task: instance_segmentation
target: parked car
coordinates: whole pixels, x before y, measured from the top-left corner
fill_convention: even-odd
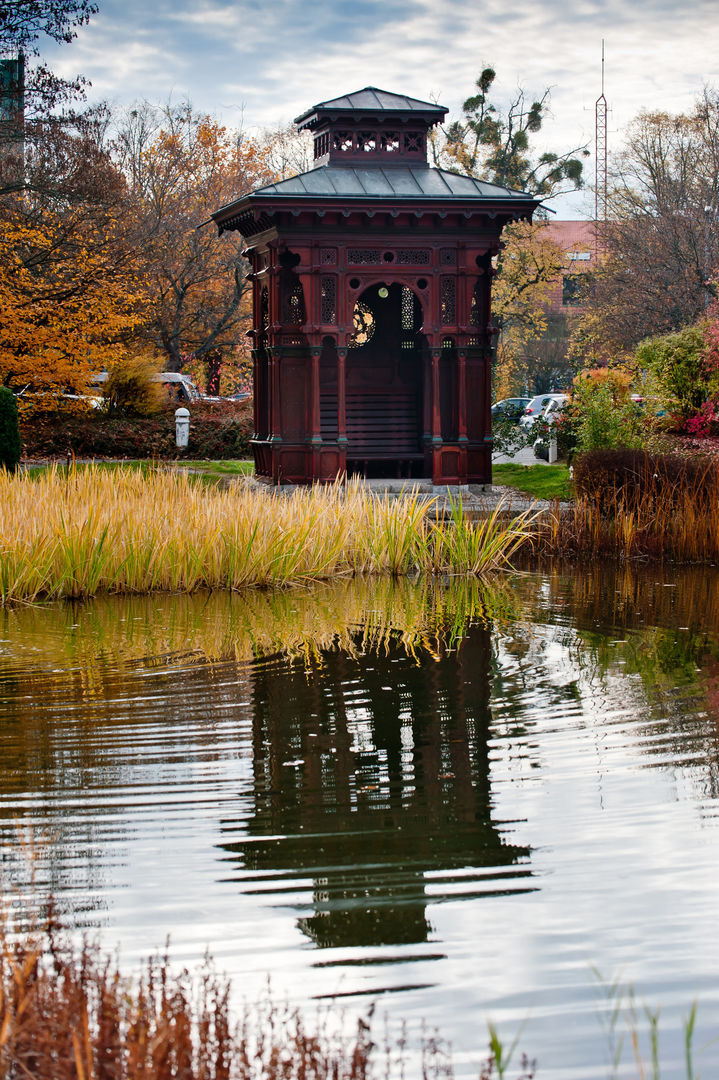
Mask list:
[[[513,398],[503,399],[492,405],[491,412],[492,420],[495,421],[503,419],[518,423],[525,409],[530,402],[529,397],[511,397]]]
[[[152,376],[153,381],[161,383],[166,389],[170,400],[175,401],[180,405],[198,403],[203,400],[203,396],[195,384],[185,374],[174,372],[161,372]]]
[[[518,423],[524,428],[531,428],[538,418],[543,415],[550,417],[552,413],[564,406],[568,400],[568,395],[561,393],[552,392],[538,395],[531,399]]]

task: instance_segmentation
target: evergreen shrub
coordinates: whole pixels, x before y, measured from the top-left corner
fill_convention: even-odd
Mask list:
[[[0,387],[0,467],[11,472],[15,471],[20,460],[21,442],[19,429],[18,410],[16,397],[8,387]]]

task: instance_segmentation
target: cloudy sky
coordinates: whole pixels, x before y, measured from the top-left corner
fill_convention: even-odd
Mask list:
[[[491,64],[497,71],[497,97],[506,102],[519,83],[533,96],[551,86],[551,114],[540,137],[542,148],[563,149],[594,141],[594,103],[600,92],[601,40],[606,39],[605,93],[610,106],[609,147],[619,148],[624,127],[641,109],[687,110],[705,83],[719,86],[719,3],[715,0],[696,0],[683,12],[673,0],[535,0],[515,4],[502,0],[218,0],[99,0],[100,12],[71,45],[47,47],[43,53],[64,76],[81,72],[93,82],[91,96],[126,104],[142,96],[154,101],[190,99],[197,108],[219,115],[228,124],[255,128],[285,123],[316,102],[369,85],[443,103],[456,113],[482,67]],[[581,198],[561,206],[562,217],[581,214]],[[594,180],[594,158],[587,159],[587,176]]]

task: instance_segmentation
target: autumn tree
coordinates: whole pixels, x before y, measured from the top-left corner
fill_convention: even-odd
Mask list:
[[[93,374],[121,353],[123,340],[141,322],[140,300],[143,289],[124,223],[123,183],[105,153],[86,138],[71,137],[64,130],[60,141],[58,131],[51,147],[45,144],[46,166],[65,167],[65,197],[31,194],[4,198],[1,209],[0,252],[0,383],[15,387],[30,384],[37,389],[60,388],[85,389]]]
[[[103,366],[138,321],[137,300],[140,288],[135,272],[132,249],[124,235],[125,182],[111,160],[105,141],[107,111],[101,107],[85,109],[80,96],[82,79],[66,83],[38,64],[29,74],[21,116],[11,107],[0,132],[7,142],[1,147],[2,179],[0,186],[0,382],[10,386],[84,389],[93,371]],[[94,3],[56,0],[40,3],[18,0],[0,10],[0,52],[21,61],[23,53],[37,59],[43,35],[60,42],[70,42],[76,31],[97,9]],[[19,146],[19,156],[12,161],[12,150]]]
[[[545,121],[550,97],[548,88],[539,99],[529,101],[520,86],[505,112],[489,98],[497,75],[493,68],[487,66],[476,79],[475,92],[463,102],[462,117],[433,133],[432,147],[435,164],[502,186],[524,191],[548,199],[564,191],[582,187],[583,158],[589,155],[585,147],[578,147],[559,154],[548,151],[534,153],[530,142],[540,131]]]
[[[548,314],[548,302],[567,261],[566,255],[550,236],[546,221],[534,223],[518,222],[507,226],[503,233],[503,243],[493,287],[493,320],[499,331],[494,381],[496,398],[501,398],[526,390],[538,393],[549,390],[566,381],[571,371],[566,361],[567,343],[564,328],[556,325],[558,319]]]
[[[690,114],[643,113],[631,124],[624,148],[614,162],[608,203],[609,216],[599,235],[604,257],[575,340],[574,350],[592,362],[631,352],[634,346],[647,336],[679,330],[700,318],[717,293],[719,273],[719,92],[706,88]]]
[[[224,127],[207,115],[196,114],[188,104],[157,108],[145,102],[125,114],[114,141],[115,158],[128,183],[135,239],[143,261],[149,293],[145,335],[162,356],[165,369],[179,372],[191,356],[206,363],[209,388],[216,392],[220,366],[227,351],[244,344],[249,298],[248,269],[235,234],[229,233],[218,238],[215,229],[207,226],[210,213],[272,177],[264,148],[257,141]]]

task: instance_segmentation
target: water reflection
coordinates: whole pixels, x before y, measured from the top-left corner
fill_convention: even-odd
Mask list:
[[[194,963],[208,945],[249,995],[267,978],[298,1002],[328,994],[365,995],[392,991],[397,1017],[431,1017],[458,1046],[487,1014],[504,1022],[509,1041],[530,1015],[524,1042],[548,1077],[604,1076],[583,1066],[603,1059],[592,965],[635,982],[643,998],[662,1007],[662,1027],[681,1062],[681,1012],[698,995],[708,1042],[719,1019],[717,908],[719,901],[719,574],[715,571],[612,570],[599,566],[521,574],[489,589],[472,582],[346,582],[281,593],[112,599],[0,612],[0,870],[17,871],[16,818],[51,837],[35,865],[41,885],[54,888],[66,917],[80,926],[101,926],[132,960],[160,945],[169,931],[181,962]]]
[[[306,669],[290,665],[279,678],[277,668],[258,665],[253,672],[253,809],[238,839],[224,844],[238,861],[244,886],[276,894],[294,890],[297,877],[312,878],[312,900],[297,925],[319,947],[392,945],[425,942],[432,930],[427,915],[427,881],[431,874],[433,904],[446,897],[445,886],[451,885],[453,898],[529,888],[526,847],[510,843],[492,819],[489,758],[491,635],[487,626],[473,626],[459,649],[417,663],[395,640],[380,652],[363,653],[358,637],[352,656],[341,650],[322,651]],[[224,829],[230,836],[236,827],[225,821]],[[453,872],[464,871],[458,884]]]

